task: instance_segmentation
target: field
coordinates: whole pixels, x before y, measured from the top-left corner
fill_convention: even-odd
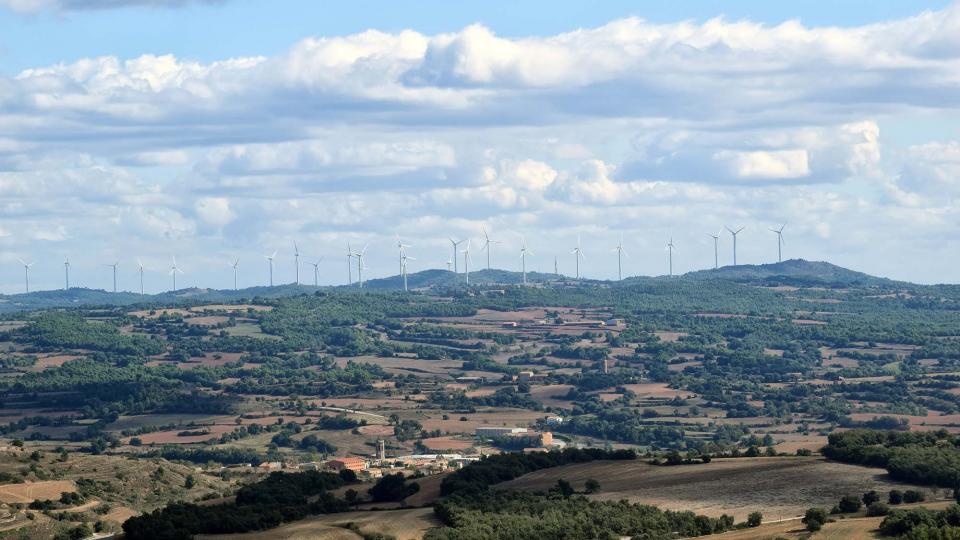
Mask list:
[[[362,540],[361,536],[344,528],[348,523],[353,523],[366,533],[376,532],[395,536],[399,540],[418,540],[427,529],[438,525],[430,508],[417,508],[415,509],[391,510],[372,512],[351,512],[314,517],[266,531],[234,535],[201,535],[196,538],[207,540]]]
[[[29,503],[35,500],[58,499],[63,492],[75,492],[77,488],[73,481],[65,480],[49,481],[27,482],[20,484],[10,484],[0,486],[0,502],[7,503]]]
[[[874,489],[879,492],[905,488],[902,484],[891,481],[883,470],[829,462],[820,458],[791,458],[757,458],[719,459],[707,464],[672,466],[653,466],[643,462],[600,462],[572,465],[538,471],[498,486],[505,489],[547,490],[563,477],[580,490],[587,479],[592,478],[600,482],[601,492],[591,497],[601,500],[628,500],[675,510],[689,510],[711,516],[727,513],[742,522],[751,511],[761,510],[768,519],[786,518],[798,516],[811,506],[831,506],[845,494],[859,494]]]

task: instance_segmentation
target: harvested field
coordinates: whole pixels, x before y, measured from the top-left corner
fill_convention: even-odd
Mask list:
[[[228,322],[230,317],[212,315],[210,316],[195,316],[185,320],[186,324],[194,326],[214,326]]]
[[[504,488],[538,490],[547,490],[561,478],[571,481],[579,490],[589,477],[600,481],[601,492],[591,497],[601,500],[618,500],[622,498],[675,510],[690,510],[712,516],[728,513],[741,522],[751,511],[760,510],[772,520],[779,515],[790,517],[800,515],[811,506],[832,506],[843,494],[864,492],[873,489],[883,493],[893,488],[904,489],[904,484],[891,481],[884,470],[830,462],[820,458],[792,458],[718,459],[709,464],[668,467],[653,466],[641,461],[620,462],[608,461],[571,465],[538,471],[500,485]]]
[[[252,310],[259,312],[271,311],[274,307],[270,306],[247,304],[230,305],[224,304],[211,304],[213,305],[198,306],[190,308],[190,311],[194,312],[221,311],[234,312]]]
[[[433,516],[432,508],[416,508],[410,509],[379,511],[357,511],[312,517],[265,531],[235,535],[200,535],[197,539],[216,540],[279,540],[284,539],[295,540],[360,540],[361,536],[342,527],[348,523],[354,523],[365,533],[379,533],[393,535],[399,540],[419,540],[428,528],[440,526]]]
[[[667,383],[640,383],[638,384],[630,384],[624,385],[625,388],[635,393],[638,399],[671,399],[678,397],[686,399],[697,395],[689,391],[672,389],[668,387]]]
[[[449,416],[449,420],[443,420],[440,416],[423,418],[419,417],[413,417],[421,422],[424,430],[430,431],[438,428],[441,432],[454,433],[460,433],[473,435],[477,427],[496,427],[500,426],[517,427],[524,427],[538,419],[545,416],[544,412],[516,409],[499,409],[461,415],[467,417],[466,421],[459,421],[460,415]]]
[[[49,499],[58,500],[63,492],[75,492],[77,488],[75,482],[68,480],[29,482],[19,484],[10,484],[0,486],[0,502],[5,503],[19,503],[24,504],[32,502],[35,500],[44,500]]]
[[[384,425],[368,425],[359,427],[358,430],[362,434],[375,437],[384,437],[393,436],[394,432],[394,428],[392,426]]]
[[[689,334],[682,332],[656,331],[652,333],[654,333],[662,342],[675,342],[681,338]]]
[[[475,443],[471,440],[467,440],[450,437],[436,437],[422,440],[423,445],[430,450],[434,451],[453,450],[464,450],[473,447]]]
[[[33,370],[38,371],[53,367],[59,367],[69,361],[81,358],[79,355],[58,354],[56,355],[47,355],[38,357],[37,361],[32,368]]]

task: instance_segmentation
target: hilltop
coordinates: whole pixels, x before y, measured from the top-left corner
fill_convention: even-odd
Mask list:
[[[189,288],[155,294],[140,295],[132,292],[110,292],[98,289],[76,288],[9,295],[0,295],[0,313],[52,308],[88,306],[112,306],[192,304],[241,301],[256,298],[278,298],[312,293],[322,290],[357,290],[356,284],[318,287],[302,284],[298,286],[291,283],[274,286],[256,286],[237,290],[225,289]],[[681,280],[706,280],[717,279],[749,284],[836,287],[917,287],[916,285],[873,276],[824,262],[795,259],[773,264],[728,266],[714,269],[691,272],[674,279]],[[625,279],[623,283],[587,279],[576,281],[566,276],[549,273],[527,272],[527,283],[545,286],[561,286],[575,283],[586,286],[633,286],[653,280],[669,279],[665,277],[633,277]],[[407,275],[408,289],[415,290],[440,289],[464,286],[464,276],[447,270],[430,269]],[[520,285],[523,281],[523,273],[498,269],[484,269],[469,273],[471,286]],[[383,291],[403,289],[403,281],[400,275],[371,279],[364,282],[364,290]]]
[[[761,282],[765,284],[776,285],[847,287],[887,287],[910,284],[879,277],[848,269],[824,261],[809,261],[802,259],[792,259],[783,262],[757,265],[748,265],[726,266],[721,268],[691,272],[682,276],[687,279],[723,279],[747,283]]]

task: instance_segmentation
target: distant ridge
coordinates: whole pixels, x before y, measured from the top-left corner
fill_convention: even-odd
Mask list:
[[[684,275],[684,279],[723,279],[741,282],[761,282],[771,284],[806,286],[859,287],[887,287],[908,284],[847,269],[827,262],[792,259],[783,262],[757,265],[748,265],[726,266],[721,268],[691,272]]]
[[[259,286],[236,290],[224,289],[189,288],[141,296],[132,292],[114,293],[96,289],[76,288],[7,295],[0,295],[0,313],[54,308],[75,307],[142,306],[231,302],[257,298],[279,298],[313,293],[324,290],[359,291],[356,284],[333,286],[291,285]],[[824,262],[794,259],[779,263],[730,266],[688,273],[673,279],[684,280],[706,280],[717,279],[749,284],[840,287],[919,287],[912,284],[873,276]],[[527,272],[527,283],[545,286],[636,286],[652,280],[666,280],[667,276],[653,277],[630,277],[621,282],[585,279],[578,281],[563,275],[534,272]],[[465,286],[464,274],[438,269],[430,269],[408,274],[408,287],[412,290],[441,289]],[[470,285],[475,286],[514,286],[524,282],[521,272],[494,269],[470,272]],[[402,291],[403,283],[401,275],[365,280],[363,291]]]

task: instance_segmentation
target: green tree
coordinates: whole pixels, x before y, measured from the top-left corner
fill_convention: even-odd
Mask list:
[[[757,511],[750,513],[747,518],[746,522],[748,527],[758,527],[762,522],[763,517],[761,512]]]
[[[591,478],[586,480],[585,485],[585,491],[588,493],[597,493],[600,489],[600,483],[595,479]]]
[[[556,485],[556,489],[564,498],[568,498],[574,494],[574,489],[571,483],[564,479],[558,479]]]

